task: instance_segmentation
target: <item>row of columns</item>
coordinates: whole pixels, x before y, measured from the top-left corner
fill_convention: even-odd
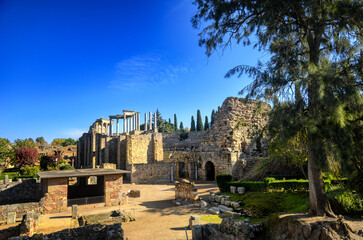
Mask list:
[[[137,112],[132,115],[128,115],[126,114],[122,115],[118,115],[121,117],[116,117],[114,116],[110,117],[109,124],[106,125],[106,131],[108,127],[108,135],[111,136],[113,135],[113,121],[115,118],[116,122],[116,133],[117,137],[120,134],[119,129],[119,119],[123,119],[123,133],[131,132],[136,130],[140,131],[140,112]],[[149,112],[149,124],[147,124],[147,113],[145,113],[145,123],[144,121],[145,126],[145,130],[152,130],[152,114],[153,113]],[[154,113],[154,120],[155,118],[154,125],[154,129],[157,129],[157,120],[156,113]],[[105,133],[103,131],[103,126],[101,129],[101,133]]]

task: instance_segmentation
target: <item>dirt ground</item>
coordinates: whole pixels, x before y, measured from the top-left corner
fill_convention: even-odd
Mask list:
[[[126,184],[123,185],[123,192],[127,192],[130,189],[137,189],[141,191],[141,198],[130,198],[129,204],[113,207],[104,207],[100,204],[91,206],[79,206],[79,215],[88,215],[100,213],[104,213],[119,209],[123,210],[127,213],[136,218],[135,222],[122,223],[125,239],[133,240],[152,239],[187,239],[186,233],[189,239],[193,238],[191,230],[185,230],[188,225],[190,216],[196,214],[200,214],[198,205],[180,206],[175,206],[174,201],[175,191],[174,184],[144,184],[140,185]],[[63,229],[68,228],[76,227],[70,216],[71,212],[69,208],[66,213],[42,215],[40,222],[38,233],[49,233]],[[213,183],[201,183],[195,183],[198,189],[199,195],[204,195],[209,193],[209,191],[218,191],[217,186]]]

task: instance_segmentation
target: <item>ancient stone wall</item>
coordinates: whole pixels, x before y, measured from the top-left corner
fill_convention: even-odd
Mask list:
[[[40,206],[39,202],[29,202],[27,203],[12,204],[6,205],[0,205],[0,222],[5,221],[6,221],[8,213],[13,212],[15,212],[18,219],[19,218],[20,218],[25,214],[30,211],[39,212],[40,210]]]
[[[197,202],[199,198],[198,191],[194,183],[184,179],[181,181],[175,181],[175,200],[183,200],[191,203],[195,203]]]
[[[134,183],[156,183],[169,182],[171,181],[172,171],[174,175],[174,164],[172,163],[154,162],[156,163],[142,164],[135,164],[131,166],[132,175],[130,180]]]
[[[137,164],[152,163],[156,161],[163,161],[162,134],[158,133],[152,133],[154,134],[132,135],[127,136],[127,164]]]
[[[39,182],[35,179],[29,179],[25,180],[22,180],[22,182],[13,182],[4,184],[0,184],[0,204],[9,203],[15,203],[21,201],[21,202],[30,201],[35,201],[39,200],[40,196],[40,186]]]
[[[68,178],[52,178],[50,179],[45,179],[43,180],[47,182],[47,189],[45,189],[45,192],[44,197],[41,198],[40,203],[42,207],[42,212],[47,213],[55,213],[64,211],[67,207],[68,184]]]
[[[31,237],[25,236],[13,237],[8,239],[15,240],[28,240],[35,239],[33,240],[45,239],[75,239],[82,240],[97,239],[101,239],[124,240],[124,233],[121,227],[121,223],[117,223],[110,225],[103,225],[99,224],[89,225],[82,227],[67,229],[49,234],[44,235],[42,234],[35,234]]]
[[[164,151],[187,151],[199,149],[207,132],[205,131],[202,131],[198,132],[189,132],[188,134],[188,138],[184,140],[180,140],[180,133],[163,133],[162,135],[163,139],[163,147]]]

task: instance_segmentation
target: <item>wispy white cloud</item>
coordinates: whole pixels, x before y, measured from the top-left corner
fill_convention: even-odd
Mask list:
[[[83,133],[87,132],[86,130],[78,129],[68,129],[64,131],[64,134],[68,137],[75,139],[77,139],[81,137]]]
[[[116,68],[116,79],[109,83],[108,87],[112,88],[121,89],[136,90],[146,88],[156,87],[162,85],[171,83],[178,80],[179,76],[184,73],[188,72],[188,67],[182,64],[176,65],[171,64],[170,61],[159,54],[155,53],[151,53],[139,56],[134,56],[117,63]]]

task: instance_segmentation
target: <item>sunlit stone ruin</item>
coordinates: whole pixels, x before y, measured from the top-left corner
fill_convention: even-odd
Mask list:
[[[125,179],[134,183],[156,183],[173,181],[177,178],[183,178],[203,180],[215,180],[215,176],[219,174],[232,174],[235,179],[241,178],[244,170],[255,158],[266,155],[266,138],[257,131],[265,126],[268,120],[267,114],[271,108],[268,104],[254,100],[248,100],[234,97],[230,97],[225,100],[214,116],[214,124],[207,131],[189,132],[187,139],[182,139],[179,132],[169,133],[159,133],[155,120],[156,113],[145,113],[142,123],[140,112],[123,110],[122,114],[112,115],[106,119],[102,118],[95,121],[90,128],[78,141],[76,168],[98,168],[105,163],[114,163],[117,169],[131,171],[125,175]],[[146,129],[141,130],[140,125],[143,123]],[[122,124],[122,131],[119,130]]]

